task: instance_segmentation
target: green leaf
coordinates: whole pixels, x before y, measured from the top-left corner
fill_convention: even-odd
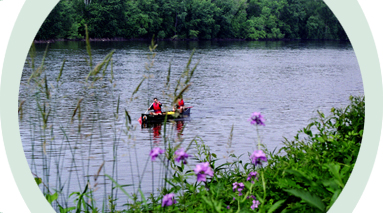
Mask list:
[[[140,190],[142,189],[138,189],[141,195],[142,201],[143,201],[145,205],[145,209],[148,211],[147,201],[142,191]]]
[[[128,184],[124,185],[120,185],[120,187],[126,187],[133,186],[133,184]],[[119,187],[115,186],[112,188],[115,189]]]
[[[292,189],[286,189],[288,190],[283,190],[295,196],[300,198],[306,202],[320,210],[320,211],[325,212],[325,205],[319,197],[310,193],[310,192],[304,190]]]
[[[129,124],[131,124],[131,118],[127,110],[125,108],[125,115]]]
[[[52,202],[56,200],[58,197],[57,191],[56,193],[52,195],[50,194],[46,194],[46,196],[45,196],[47,200],[51,205],[52,203]]]
[[[279,201],[274,204],[273,203],[273,207],[272,205],[268,211],[268,213],[272,213],[276,210],[283,204],[285,200],[281,200]]]
[[[83,197],[88,189],[88,184],[86,184],[84,191],[81,193],[78,199],[76,213],[80,213],[81,211],[81,204],[83,200]]]
[[[42,179],[37,177],[36,176],[35,180],[38,186],[39,185],[42,183]]]
[[[336,191],[335,192],[332,197],[330,203],[328,207],[327,206],[328,209],[331,208],[331,207],[336,200],[340,194],[342,190],[340,189],[339,189]]]
[[[76,207],[69,207],[64,209],[61,205],[58,205],[60,210],[60,213],[66,213],[71,212],[71,211],[76,209]]]
[[[329,191],[333,193],[335,192],[335,190],[339,189],[339,185],[338,185],[337,181],[333,180],[326,180],[322,181],[322,184],[328,188],[325,188]]]
[[[320,137],[317,137],[319,138],[315,138],[320,142],[323,142],[321,143],[325,142],[324,138]]]
[[[213,208],[213,206],[212,202],[208,200],[205,196],[202,196],[202,198],[205,202],[207,204],[212,208]]]
[[[342,188],[344,188],[344,184],[341,177],[339,173],[340,167],[340,165],[338,164],[331,163],[326,165],[329,169],[329,170],[332,174],[334,177],[337,184]]]
[[[292,169],[289,170],[285,170],[285,172],[295,175],[296,177],[300,177],[303,181],[309,185],[314,186],[318,185],[315,182],[310,179],[309,180],[310,176],[301,171]]]
[[[260,201],[260,203],[264,203],[264,201],[260,195],[259,197],[259,194],[254,192],[255,195],[258,201]]]

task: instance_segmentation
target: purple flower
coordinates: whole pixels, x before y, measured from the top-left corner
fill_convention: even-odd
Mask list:
[[[213,176],[214,173],[209,164],[209,162],[205,162],[197,164],[194,170],[194,171],[197,176],[197,182],[206,181],[206,175]]]
[[[180,150],[179,148],[176,152],[175,150],[176,159],[174,159],[178,162],[180,162],[182,159],[183,163],[183,164],[187,164],[187,161],[186,160],[189,156],[182,148]]]
[[[176,203],[176,201],[174,197],[176,195],[173,193],[168,194],[164,195],[162,202],[162,207],[167,206],[169,206]]]
[[[247,199],[253,198],[251,199],[255,200],[257,198],[253,195],[250,196],[248,196]]]
[[[261,150],[255,150],[250,157],[251,161],[255,166],[259,164],[262,165],[262,164],[261,160],[262,161],[266,162],[267,161],[266,154]]]
[[[244,188],[244,184],[243,183],[239,183],[235,182],[234,184],[233,182],[233,190],[234,192],[236,188],[239,193],[239,197],[240,196],[242,195],[242,192],[241,192]]]
[[[261,125],[265,126],[264,122],[265,120],[261,114],[259,113],[261,112],[256,112],[252,113],[252,114],[249,120],[252,125]]]
[[[254,179],[258,177],[255,176],[257,176],[257,172],[250,172],[247,178],[247,181],[250,181],[253,177]],[[253,179],[251,182],[254,184],[254,183]]]
[[[259,207],[257,206],[261,203],[257,200],[254,200],[252,201],[253,203],[251,207],[252,210],[254,210],[254,209]]]
[[[227,209],[230,209],[230,206],[228,204]]]
[[[239,192],[243,190],[242,189],[246,186],[242,183],[238,183],[237,182],[233,183],[233,190],[234,192],[236,188]]]
[[[159,154],[163,154],[164,152],[164,150],[160,149],[162,148],[156,147],[152,149],[150,153],[151,159],[153,161],[157,158]]]

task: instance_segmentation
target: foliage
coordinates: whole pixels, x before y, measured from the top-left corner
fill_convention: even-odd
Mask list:
[[[323,1],[299,0],[185,0],[139,0],[77,1],[61,0],[46,19],[36,36],[36,40],[61,39],[76,39],[85,37],[85,25],[89,25],[89,34],[91,38],[140,38],[151,39],[154,34],[161,39],[167,38],[188,39],[251,39],[255,40],[262,39],[327,39],[348,40],[347,36],[337,19]]]
[[[48,16],[42,25],[36,36],[36,40],[60,39],[67,38],[72,39],[82,37],[78,33],[79,24],[77,21],[79,14],[77,13],[73,4],[71,1],[60,1]]]
[[[350,175],[356,161],[360,146],[363,134],[364,120],[364,97],[354,97],[350,96],[350,105],[343,109],[342,108],[332,109],[332,115],[326,118],[323,113],[318,112],[319,117],[298,133],[293,140],[284,142],[285,146],[276,153],[270,153],[269,165],[263,170],[268,180],[268,191],[271,191],[267,199],[282,200],[286,200],[283,206],[287,212],[288,210],[302,212],[314,212],[318,211],[323,212],[328,210],[335,201],[344,187]]]
[[[345,108],[333,108],[331,117],[325,117],[323,113],[318,112],[318,117],[306,127],[299,131],[293,140],[286,140],[283,147],[276,152],[268,152],[268,165],[263,167],[256,167],[249,162],[245,163],[232,153],[233,162],[216,165],[218,159],[216,154],[210,152],[209,147],[202,142],[195,139],[191,142],[196,144],[197,153],[195,157],[198,162],[208,162],[215,174],[205,182],[193,182],[194,170],[188,170],[184,164],[179,165],[173,158],[175,148],[168,149],[166,159],[171,161],[170,166],[174,172],[171,178],[165,180],[171,187],[162,189],[162,195],[172,193],[177,194],[176,203],[165,207],[161,206],[161,196],[152,199],[152,203],[136,202],[122,212],[140,212],[146,210],[153,212],[258,212],[326,212],[333,204],[345,186],[354,166],[360,146],[363,133],[364,115],[364,97],[354,97],[350,96],[350,105]],[[257,172],[256,178],[251,180],[247,178],[250,172]],[[243,182],[243,189],[237,191],[235,185]],[[254,202],[260,202],[255,207]]]
[[[127,24],[125,18],[126,5],[123,0],[109,0],[107,1],[97,1],[92,3],[86,7],[84,12],[86,16],[84,18],[86,22],[89,27],[89,31],[90,37],[97,38],[108,38],[119,37],[124,34],[125,28],[126,30]]]

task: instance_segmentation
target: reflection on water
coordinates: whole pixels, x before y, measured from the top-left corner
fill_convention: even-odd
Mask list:
[[[152,137],[154,145],[155,144],[160,144],[162,136],[162,126],[165,124],[161,123],[146,123],[141,125],[142,130],[148,130],[149,133],[152,133],[153,137]],[[184,128],[185,126],[185,122],[187,122],[191,120],[189,119],[177,119],[179,120],[169,121],[168,120],[168,125],[170,122],[171,126],[171,132],[175,132],[175,134],[178,138],[182,137]]]
[[[162,125],[160,124],[158,124],[154,126],[153,129],[153,142],[156,144],[158,144],[160,141],[161,129]]]
[[[85,42],[59,42],[51,44],[45,63],[45,72],[52,87],[52,98],[56,101],[50,104],[55,109],[51,114],[54,125],[45,131],[46,137],[42,137],[41,122],[38,118],[37,106],[32,104],[37,97],[32,95],[27,82],[31,73],[26,63],[21,80],[19,101],[25,100],[24,119],[19,121],[21,137],[27,160],[33,172],[42,176],[42,170],[49,175],[53,189],[61,181],[68,193],[83,190],[86,183],[82,177],[96,175],[102,165],[101,174],[113,175],[120,184],[134,184],[126,189],[132,192],[141,186],[145,194],[158,193],[155,189],[163,183],[164,170],[158,162],[150,162],[148,154],[154,146],[165,146],[164,138],[168,138],[171,142],[186,147],[194,138],[199,137],[221,158],[232,150],[236,155],[245,154],[255,148],[254,143],[257,137],[255,128],[249,124],[248,119],[253,111],[259,111],[266,117],[266,126],[259,129],[262,141],[270,151],[282,145],[283,137],[292,138],[300,128],[305,127],[318,109],[327,113],[331,108],[345,106],[350,95],[363,95],[363,86],[358,63],[351,45],[347,42],[259,41],[244,42],[200,41],[185,42],[181,41],[159,41],[154,66],[148,74],[145,69],[149,43],[145,41],[134,41],[130,42],[91,42],[94,63],[100,62],[112,49],[116,49],[113,59],[113,85],[109,74],[97,82],[97,89],[91,89],[83,84],[89,71]],[[191,52],[195,48],[192,66],[199,60],[198,67],[194,74],[191,90],[183,96],[187,106],[193,106],[193,111],[188,121],[177,121],[141,128],[137,120],[149,106],[149,101],[156,97],[160,99],[165,110],[171,110],[171,100],[163,93],[170,61],[172,65],[170,82],[174,85],[184,69]],[[151,75],[153,78],[143,84],[132,104],[127,101],[144,75]],[[81,104],[81,119],[76,118],[71,123],[71,117],[80,97],[84,99]],[[57,77],[64,58],[67,60],[60,85],[53,83]],[[127,127],[122,108],[126,109],[132,119],[132,127]],[[46,45],[36,45],[38,58],[40,62]],[[110,186],[110,181],[101,175],[95,183]],[[95,195],[99,203],[107,192],[102,188]],[[233,125],[233,138],[229,151],[228,140]],[[119,193],[119,201],[121,205],[127,200]],[[45,162],[41,161],[45,156],[49,158]],[[69,171],[75,171],[69,178]],[[190,161],[190,166],[197,162]],[[58,181],[58,174],[63,176]],[[117,113],[118,102],[120,111]]]

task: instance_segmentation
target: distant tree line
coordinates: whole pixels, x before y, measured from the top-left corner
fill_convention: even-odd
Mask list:
[[[348,40],[346,33],[333,13],[322,0],[61,0],[51,12],[41,27],[35,39],[39,40],[60,39],[79,39],[85,37],[85,24],[88,27],[90,38],[150,38],[154,35],[160,39],[251,39],[255,40],[264,39],[319,39]]]

